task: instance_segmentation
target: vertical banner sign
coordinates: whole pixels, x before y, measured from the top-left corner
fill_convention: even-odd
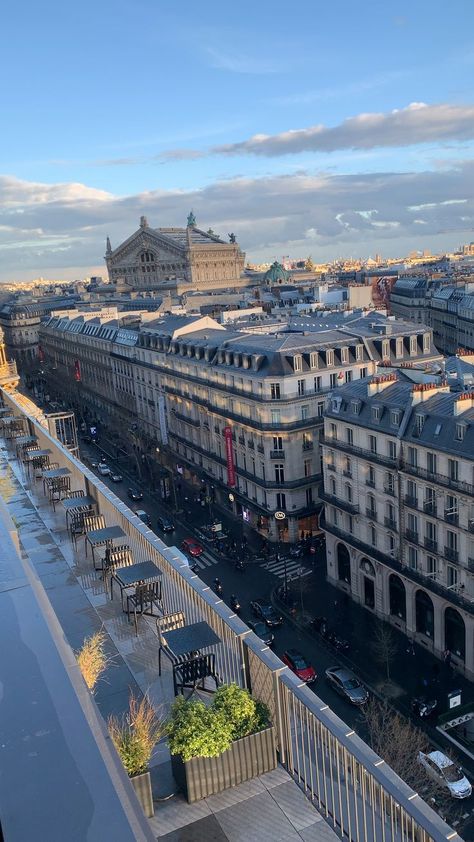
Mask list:
[[[75,360],[74,365],[74,379],[78,382],[82,381],[81,380],[81,375],[80,362],[79,360]]]
[[[164,446],[168,445],[168,438],[167,423],[165,403],[165,399],[163,395],[159,395],[158,399],[158,403],[159,423],[160,427],[161,441]]]
[[[227,463],[227,485],[230,487],[235,487],[236,482],[234,462],[233,452],[232,429],[229,425],[224,428]]]
[[[38,348],[38,354],[39,362],[42,363],[44,362],[45,358],[44,351],[41,345],[39,345]]]

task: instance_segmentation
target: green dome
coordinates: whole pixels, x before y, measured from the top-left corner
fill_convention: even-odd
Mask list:
[[[290,279],[290,273],[286,270],[283,267],[277,260],[272,265],[267,271],[264,276],[264,282],[271,284],[278,284],[287,283]]]

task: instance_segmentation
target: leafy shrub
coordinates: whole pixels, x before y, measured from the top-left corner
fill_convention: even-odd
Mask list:
[[[181,698],[176,699],[172,706],[170,719],[167,724],[168,744],[172,755],[180,755],[184,761],[189,760],[194,757],[211,757],[219,755],[230,747],[232,741],[264,729],[270,722],[270,715],[267,707],[264,703],[253,700],[247,691],[234,684],[221,687],[217,690],[209,707],[199,700],[185,700]]]
[[[143,772],[147,771],[154,747],[165,731],[164,725],[155,712],[153,707],[145,695],[140,702],[132,693],[129,700],[129,712],[120,719],[114,716],[109,717],[107,724],[110,735],[129,777],[132,777]]]

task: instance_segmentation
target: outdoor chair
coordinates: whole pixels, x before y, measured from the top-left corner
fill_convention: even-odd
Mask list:
[[[140,584],[136,586],[133,593],[127,594],[126,599],[126,608],[128,621],[130,621],[130,614],[133,610],[135,629],[135,633],[138,634],[138,622],[137,615],[146,613],[153,616],[153,608],[155,605],[160,612],[161,608],[161,586],[159,582]]]
[[[174,665],[180,661],[171,651],[167,646],[165,636],[166,632],[179,628],[185,627],[186,622],[184,612],[179,611],[173,613],[167,614],[157,618],[156,623],[157,631],[159,642],[159,674],[161,677],[161,657],[163,653],[170,661]]]
[[[195,657],[180,661],[173,664],[173,677],[174,695],[176,696],[180,691],[183,696],[185,688],[191,690],[190,696],[195,691],[199,682],[201,682],[200,692],[213,693],[222,681],[216,671],[215,664],[215,653],[208,653],[203,655],[199,654]],[[215,684],[215,690],[206,688],[204,683],[207,678],[212,678]]]

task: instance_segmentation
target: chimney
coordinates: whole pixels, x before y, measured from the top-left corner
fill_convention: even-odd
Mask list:
[[[457,348],[455,356],[465,362],[470,364],[474,364],[474,352],[463,348]]]
[[[450,392],[449,386],[445,384],[443,385],[439,385],[429,382],[431,383],[421,383],[413,385],[411,390],[412,400],[412,406],[414,406],[428,400],[433,396],[437,394],[446,393]]]
[[[386,388],[398,380],[396,372],[394,372],[389,374],[376,376],[371,379],[368,384],[368,396],[371,397],[382,392]]]
[[[456,397],[453,407],[453,412],[455,417],[459,416],[467,410],[474,408],[474,391],[463,393]]]

